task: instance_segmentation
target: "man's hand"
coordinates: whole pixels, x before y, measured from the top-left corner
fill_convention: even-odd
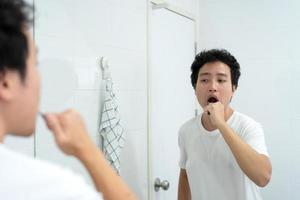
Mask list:
[[[204,113],[207,113],[210,120],[213,126],[216,126],[214,127],[219,128],[222,124],[226,123],[225,119],[225,115],[224,106],[222,103],[218,102],[214,103],[210,103],[205,107],[204,108]]]
[[[80,157],[82,150],[83,150],[94,145],[89,137],[85,126],[83,120],[79,114],[79,113],[74,110],[68,110],[62,113],[48,113],[44,115],[45,120],[48,127],[53,133],[57,144],[60,149],[65,153],[69,155],[72,155],[76,157]]]
[[[135,200],[137,199],[135,195],[121,179],[112,169],[108,164],[105,159],[103,155],[89,137],[83,121],[78,112],[74,110],[68,110],[64,112],[57,114],[51,114],[49,113],[44,115],[45,120],[49,129],[53,132],[57,144],[62,151],[68,155],[72,155],[78,158],[86,168],[90,174],[98,191],[102,192],[104,199],[111,200]]]

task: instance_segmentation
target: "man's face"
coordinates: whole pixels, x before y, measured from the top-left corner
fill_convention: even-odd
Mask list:
[[[232,97],[235,90],[232,86],[231,79],[231,75],[229,66],[221,62],[217,61],[215,62],[210,62],[203,65],[199,71],[198,76],[196,87],[196,94],[198,101],[202,108],[203,108],[209,104],[218,101],[224,105],[225,109],[227,108],[230,102]]]
[[[15,127],[14,133],[18,135],[31,135],[34,131],[36,123],[36,117],[38,112],[40,91],[40,78],[39,73],[37,67],[36,52],[36,48],[33,41],[31,34],[25,31],[27,37],[28,43],[28,56],[26,62],[26,75],[23,81],[20,79],[18,84],[16,88],[16,94],[13,103],[13,112],[12,112],[15,116],[15,123],[19,123],[21,125]]]

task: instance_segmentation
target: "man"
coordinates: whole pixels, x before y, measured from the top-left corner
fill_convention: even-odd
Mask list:
[[[240,74],[240,68],[239,64],[233,56],[225,50],[211,49],[213,50],[203,51],[197,55],[191,67],[191,81],[196,93],[197,99],[203,110],[202,114],[190,120],[183,125],[179,132],[180,161],[179,164],[181,169],[180,173],[178,191],[178,199],[183,200],[193,199],[198,200],[262,200],[258,187],[263,187],[267,185],[271,176],[271,165],[264,139],[264,134],[261,125],[250,118],[236,111],[229,105],[237,88]]]
[[[36,160],[14,152],[5,147],[3,143],[6,135],[11,134],[19,136],[29,136],[34,132],[38,110],[40,87],[40,80],[36,65],[36,49],[31,35],[28,30],[30,23],[28,18],[29,6],[25,4],[22,0],[0,0],[0,162],[0,199],[28,199],[32,200],[45,199],[53,200],[54,199],[97,199],[101,199],[100,192],[105,199],[117,200],[124,199],[137,199],[129,189],[107,164],[103,156],[88,136],[86,129],[82,120],[76,111],[70,110],[60,113],[50,113],[43,115],[48,127],[54,134],[56,142],[61,150],[65,153],[76,157],[82,162],[89,172],[95,184],[96,190],[87,185],[80,176],[76,175],[69,170],[43,161]]]

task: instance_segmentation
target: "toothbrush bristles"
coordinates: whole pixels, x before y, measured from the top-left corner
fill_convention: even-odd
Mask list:
[[[45,117],[44,113],[40,112],[38,112],[41,117],[44,118]]]

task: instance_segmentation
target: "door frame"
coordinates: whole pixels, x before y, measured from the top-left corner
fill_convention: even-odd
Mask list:
[[[151,48],[151,15],[153,9],[165,9],[169,11],[193,21],[194,25],[195,38],[194,45],[194,54],[196,55],[198,51],[197,38],[197,21],[195,16],[189,12],[179,7],[173,5],[169,3],[164,0],[147,0],[147,57],[147,112],[147,160],[148,166],[147,164],[148,180],[148,200],[152,200],[153,198],[154,184],[153,180],[152,163],[153,163],[152,158],[152,131],[151,124],[152,126],[151,117],[151,108],[152,110],[151,103],[151,81],[152,79],[150,71],[151,67],[151,54],[150,56]],[[197,115],[197,109],[195,109],[195,115]]]

